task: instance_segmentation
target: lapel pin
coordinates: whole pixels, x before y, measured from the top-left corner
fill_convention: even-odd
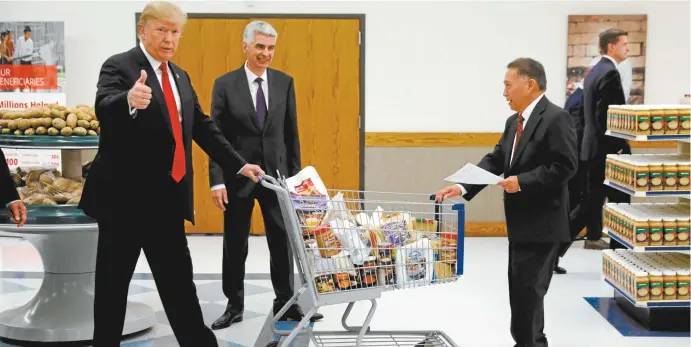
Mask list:
[[[181,78],[178,76],[180,75],[176,73],[176,77],[179,78]]]

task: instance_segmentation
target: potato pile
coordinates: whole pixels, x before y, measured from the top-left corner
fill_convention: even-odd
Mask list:
[[[100,124],[95,114],[94,108],[87,105],[78,105],[75,107],[69,107],[53,104],[54,105],[30,108],[20,111],[0,110],[0,133],[6,135],[43,135],[58,136],[56,135],[69,136],[73,135],[82,136],[98,136],[100,133]]]
[[[69,204],[78,204],[80,200],[83,187],[83,182],[61,177],[60,172],[54,169],[43,169],[31,170],[27,174],[18,169],[16,174],[12,174],[16,184],[20,180],[25,182],[24,186],[18,188],[20,199],[27,205],[46,205]],[[19,175],[19,179],[15,178]]]

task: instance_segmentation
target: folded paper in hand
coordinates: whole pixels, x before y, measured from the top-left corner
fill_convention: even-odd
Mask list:
[[[461,169],[452,175],[446,178],[445,181],[456,183],[475,184],[496,184],[503,179],[502,178],[487,171],[473,164],[468,163]]]

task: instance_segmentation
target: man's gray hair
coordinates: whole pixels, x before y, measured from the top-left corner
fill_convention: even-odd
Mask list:
[[[247,25],[244,32],[243,37],[244,42],[249,45],[254,42],[256,33],[258,33],[266,35],[275,37],[277,40],[278,34],[272,25],[264,21],[255,20]]]

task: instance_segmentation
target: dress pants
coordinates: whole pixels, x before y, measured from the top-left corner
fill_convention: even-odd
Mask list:
[[[509,241],[509,264],[508,271],[511,314],[511,333],[516,343],[515,347],[548,347],[547,339],[544,333],[544,297],[547,293],[552,276],[555,262],[558,256],[560,243],[528,243]]]
[[[123,329],[129,284],[142,249],[150,266],[166,314],[180,347],[218,347],[217,339],[211,330],[205,326],[193,279],[193,268],[184,228],[184,221],[182,217],[181,186],[170,181],[170,189],[161,190],[157,189],[151,199],[141,199],[148,201],[148,207],[131,205],[114,208],[111,216],[98,220],[99,234],[95,281],[94,326],[93,347],[111,347],[119,346]]]
[[[244,309],[244,290],[245,264],[248,253],[248,240],[250,232],[251,215],[254,207],[254,199],[258,200],[262,212],[266,233],[266,237],[270,253],[270,268],[271,278],[276,298],[274,302],[280,305],[284,304],[293,296],[293,260],[285,227],[277,197],[275,192],[257,184],[248,197],[229,196],[229,202],[224,213],[224,248],[222,264],[223,291],[228,300],[228,307],[232,307],[232,311],[238,312]]]
[[[587,183],[586,198],[584,202],[587,210],[585,214],[588,240],[598,240],[602,238],[603,224],[603,209],[606,198],[609,202],[616,203],[630,203],[631,199],[629,195],[610,187],[604,185],[605,175],[605,166],[606,156],[602,155],[597,157],[588,163]],[[610,240],[610,249],[625,248],[615,240]]]
[[[603,218],[602,213],[606,195],[606,186],[604,185],[605,173],[605,163],[606,157],[603,155],[595,158],[588,163],[586,197],[585,203],[588,209],[586,217],[587,235],[587,239],[593,241],[600,240],[602,235],[603,227]]]
[[[577,173],[568,183],[570,214],[570,225],[569,229],[572,242],[564,243],[560,246],[559,256],[563,257],[577,236],[586,226],[589,215],[587,209],[586,192],[588,167],[586,162],[579,161]]]

